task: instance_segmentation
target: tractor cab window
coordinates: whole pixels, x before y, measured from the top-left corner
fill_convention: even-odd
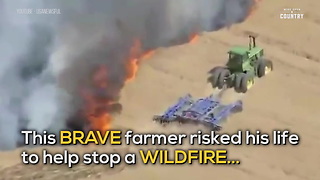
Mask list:
[[[238,62],[241,63],[242,61],[242,56],[241,55],[229,53],[229,59],[234,62]]]

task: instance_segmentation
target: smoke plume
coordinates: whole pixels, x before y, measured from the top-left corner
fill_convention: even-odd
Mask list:
[[[72,119],[74,126],[81,124],[80,119],[75,118],[84,107],[82,92],[94,94],[96,99],[102,99],[114,102],[118,100],[120,90],[124,85],[127,74],[126,66],[132,45],[137,38],[141,42],[143,52],[160,47],[185,43],[191,34],[204,31],[212,31],[244,20],[252,4],[252,0],[66,0],[39,0],[35,1],[21,0],[0,0],[0,118],[0,150],[15,149],[21,140],[20,129],[30,129],[40,131],[46,130],[54,132],[67,127],[67,121]],[[97,71],[97,67],[106,67],[107,73],[102,80],[107,82],[105,87],[97,87],[92,80],[93,73]],[[60,14],[37,14],[39,8],[50,8],[59,9]],[[107,112],[111,109],[103,109]]]

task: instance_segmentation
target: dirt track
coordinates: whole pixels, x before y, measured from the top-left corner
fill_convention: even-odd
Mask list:
[[[300,135],[301,141],[299,146],[255,146],[228,147],[231,156],[241,160],[241,166],[196,166],[143,166],[129,167],[118,173],[111,175],[107,172],[99,175],[103,179],[111,178],[120,180],[133,179],[145,180],[182,179],[189,180],[193,179],[212,178],[226,180],[232,179],[287,180],[320,180],[320,165],[317,161],[320,157],[319,149],[320,145],[319,137],[320,118],[320,54],[318,46],[320,39],[320,14],[318,9],[320,2],[308,0],[303,1],[295,0],[266,0],[261,3],[255,15],[245,22],[217,32],[205,33],[196,43],[158,50],[153,58],[145,61],[141,66],[136,79],[125,87],[121,101],[124,106],[124,112],[115,122],[115,126],[119,125],[139,131],[153,131],[159,128],[150,122],[152,115],[159,113],[179,97],[187,93],[197,96],[202,96],[208,93],[206,82],[206,73],[211,67],[223,64],[226,58],[226,52],[231,45],[244,44],[248,42],[246,31],[252,31],[259,35],[257,41],[258,45],[264,47],[267,57],[274,62],[275,71],[267,77],[259,80],[251,90],[244,96],[235,95],[232,91],[228,92],[228,98],[233,99],[242,98],[244,102],[244,112],[233,116],[226,125],[226,131],[234,132],[238,130],[259,130],[268,133],[275,129],[287,129]],[[300,8],[306,19],[300,20],[279,20],[279,14],[283,12],[283,8]],[[6,167],[19,163],[19,151],[0,154],[1,166]],[[79,169],[79,177],[87,176],[84,170]],[[31,168],[26,169],[14,168],[25,172],[36,171]],[[59,172],[59,179],[66,178],[65,174]],[[7,174],[0,178],[9,177],[13,174]]]

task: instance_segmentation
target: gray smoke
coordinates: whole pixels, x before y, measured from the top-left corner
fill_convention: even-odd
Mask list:
[[[192,32],[212,31],[239,22],[243,20],[252,4],[252,0],[66,0],[0,0],[0,134],[0,150],[14,149],[21,140],[20,129],[30,129],[40,131],[46,130],[55,132],[66,127],[66,121],[74,116],[82,107],[79,95],[79,89],[87,88],[89,92],[94,94],[99,98],[104,98],[116,101],[119,97],[119,91],[123,87],[126,74],[124,63],[128,58],[129,50],[135,38],[140,39],[145,50],[178,44],[186,42]],[[108,89],[100,89],[91,84],[89,79],[94,69],[101,64],[108,66]],[[37,14],[37,8],[52,8],[59,9],[61,14],[52,15],[44,14]],[[30,9],[32,13],[21,12],[21,9]]]

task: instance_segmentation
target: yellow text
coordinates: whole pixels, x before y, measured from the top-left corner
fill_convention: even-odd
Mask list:
[[[84,131],[60,131],[60,144],[65,145],[71,145],[79,144],[86,145],[90,143],[93,143],[97,145],[104,145],[108,142],[112,145],[121,145],[121,131],[106,131],[104,134],[99,131],[90,131],[87,133],[82,132]]]
[[[173,157],[169,158],[169,154],[172,155],[169,151],[167,150],[157,150],[153,151],[149,150],[145,151],[141,150],[139,152],[143,163],[146,164],[150,163],[153,164],[159,163],[160,164],[191,164],[195,161],[196,161],[200,164],[209,164],[207,163],[216,164],[238,164],[241,162],[239,161],[233,161],[227,160],[227,150],[177,150],[173,151]]]

